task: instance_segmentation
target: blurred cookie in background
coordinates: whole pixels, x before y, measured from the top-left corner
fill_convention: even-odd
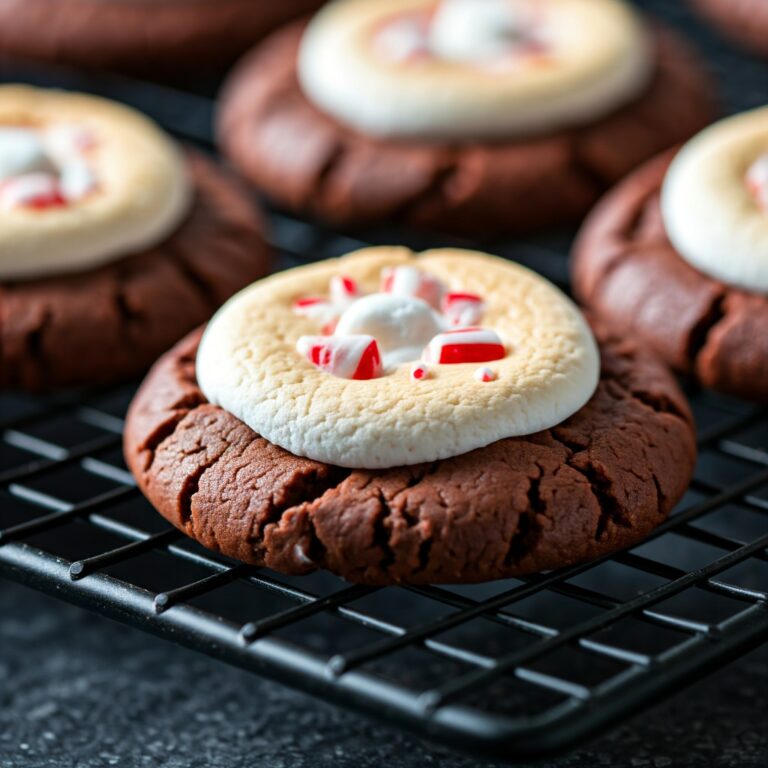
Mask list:
[[[679,36],[651,24],[622,0],[558,0],[507,2],[503,0],[338,0],[326,6],[308,25],[300,22],[277,33],[244,58],[224,89],[217,131],[222,149],[245,176],[285,208],[346,227],[384,222],[474,236],[525,232],[580,219],[603,192],[644,160],[700,130],[713,116],[710,82],[698,60]]]
[[[641,338],[676,370],[692,376],[708,388],[768,404],[768,108],[761,108],[718,122],[687,143],[678,153],[666,153],[636,172],[610,193],[589,217],[576,244],[573,271],[574,292],[583,303],[618,331]]]
[[[36,390],[117,382],[139,374],[179,338],[208,317],[232,294],[265,272],[269,264],[260,219],[246,193],[211,161],[195,153],[185,153],[148,118],[120,104],[87,95],[17,86],[0,87],[0,388]]]
[[[692,4],[711,22],[733,41],[757,54],[768,57],[768,0],[692,0]]]
[[[0,53],[44,61],[151,75],[195,72],[224,67],[260,38],[282,24],[317,9],[324,0],[0,0]]]

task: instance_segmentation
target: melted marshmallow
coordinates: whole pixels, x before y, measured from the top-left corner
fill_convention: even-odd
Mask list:
[[[538,275],[508,261],[476,253],[449,249],[429,252],[416,257],[404,248],[376,248],[281,273],[259,282],[232,298],[209,323],[200,345],[196,369],[198,383],[209,402],[224,408],[269,441],[297,455],[339,466],[376,469],[415,464],[457,456],[507,437],[528,435],[561,423],[584,405],[597,387],[600,363],[597,348],[583,316],[567,297]],[[303,343],[297,355],[296,340],[318,331],[317,322],[293,310],[298,296],[326,296],[331,278],[346,274],[356,281],[363,295],[379,290],[382,269],[413,267],[451,287],[484,297],[486,325],[496,330],[496,337],[470,331],[444,345],[452,364],[416,362],[397,366],[378,377],[370,379],[373,335],[319,336]],[[461,340],[491,346],[503,338],[507,354],[491,365],[497,382],[483,385],[473,377],[481,361],[460,363],[453,357]],[[343,367],[358,380],[329,375],[326,365]],[[351,356],[334,359],[334,348]],[[361,336],[369,343],[356,344]]]
[[[503,58],[512,52],[520,41],[524,42],[534,28],[535,17],[531,3],[506,0],[444,0],[439,5],[428,31],[428,46],[433,55],[444,60],[482,64],[497,58]]]
[[[332,116],[363,133],[379,137],[409,137],[423,139],[504,139],[547,133],[566,127],[590,123],[636,97],[649,82],[653,67],[652,47],[642,22],[623,0],[447,0],[435,4],[433,0],[338,0],[327,5],[310,24],[302,41],[298,64],[300,82],[308,98]]]
[[[189,210],[192,197],[185,161],[173,143],[153,124],[137,112],[116,103],[88,95],[18,86],[0,86],[0,276],[0,280],[28,280],[87,271],[155,246],[175,230]]]
[[[0,209],[7,211],[20,207],[30,207],[43,208],[76,203],[94,191],[98,183],[94,172],[83,153],[89,144],[84,137],[84,132],[73,126],[54,125],[44,129],[0,127]]]
[[[414,297],[377,293],[365,297],[352,304],[342,315],[336,327],[334,336],[343,336],[357,334],[368,334],[376,339],[382,353],[385,367],[389,368],[399,364],[418,360],[430,341],[441,332],[443,325],[441,318],[422,300]]]
[[[670,166],[662,188],[662,211],[666,231],[677,252],[696,269],[718,280],[750,292],[768,293],[768,170],[763,159],[768,153],[768,108],[761,108],[718,122],[704,131],[683,147]],[[766,185],[759,183],[764,177]]]
[[[2,126],[0,130],[0,182],[25,174],[37,172],[52,172],[54,167],[46,152],[39,132],[32,129]]]

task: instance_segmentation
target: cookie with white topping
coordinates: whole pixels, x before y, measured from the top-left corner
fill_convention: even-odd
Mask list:
[[[126,426],[125,457],[143,492],[166,518],[202,544],[244,561],[296,574],[324,567],[352,581],[371,584],[482,581],[568,565],[633,544],[662,521],[685,491],[696,456],[691,413],[672,376],[652,357],[596,325],[593,330],[575,306],[548,281],[512,263],[474,252],[441,249],[416,256],[404,248],[379,248],[293,270],[254,284],[227,303],[203,332],[193,333],[158,362],[131,405]],[[474,305],[469,327],[450,310],[458,295]],[[329,304],[323,316],[309,317],[303,310],[309,298]],[[330,285],[345,284],[347,298],[338,304]]]
[[[382,221],[470,235],[523,232],[577,219],[619,178],[658,152],[691,136],[712,118],[711,88],[703,69],[682,40],[667,30],[654,27],[621,0],[336,0],[308,23],[289,26],[256,48],[236,69],[224,90],[217,129],[222,149],[245,176],[285,207],[348,227]]]
[[[678,371],[694,376],[707,387],[760,402],[768,402],[768,107],[727,118],[705,130],[677,152],[661,156],[627,179],[600,204],[585,225],[575,250],[573,272],[576,295],[593,311],[626,333],[638,335]]]
[[[223,68],[265,35],[283,24],[318,9],[325,0],[0,0],[0,51],[5,55],[82,67],[122,71],[156,78],[161,76],[210,72],[214,68]]]
[[[268,259],[261,234],[261,221],[244,191],[210,161],[184,152],[151,121],[127,107],[94,96],[5,85],[0,88],[0,388],[39,389],[116,382],[141,373],[169,346],[205,319],[234,292],[266,272]]]

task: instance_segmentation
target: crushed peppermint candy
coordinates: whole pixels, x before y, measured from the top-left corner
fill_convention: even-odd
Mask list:
[[[474,379],[480,382],[486,383],[494,381],[498,378],[496,373],[491,369],[487,367],[481,367],[476,370],[473,375]]]
[[[429,10],[397,12],[378,28],[372,42],[374,51],[383,58],[398,64],[430,60],[440,60],[471,65],[493,72],[506,71],[511,67],[551,59],[551,41],[547,31],[547,18],[537,0],[440,0]]]
[[[503,358],[506,353],[504,346],[500,338],[493,330],[476,327],[444,332],[435,337],[424,350],[423,357],[424,361],[440,364],[455,364],[489,362]]]
[[[306,296],[293,301],[293,313],[314,321],[323,335],[301,337],[297,345],[298,352],[320,369],[336,376],[349,379],[366,380],[383,376],[388,368],[413,361],[409,377],[414,381],[422,381],[434,375],[428,364],[450,365],[490,362],[505,357],[507,351],[497,332],[480,326],[485,307],[482,296],[467,292],[449,292],[438,278],[409,265],[386,268],[382,271],[381,293],[365,294],[355,280],[344,275],[331,278],[327,296]]]
[[[414,365],[411,370],[411,379],[415,381],[422,381],[428,379],[430,376],[430,370],[428,366],[422,363]]]
[[[481,297],[470,293],[452,292],[446,294],[442,301],[442,312],[451,327],[461,328],[478,325],[482,320],[484,309],[484,303]]]
[[[362,335],[351,335],[349,336],[302,336],[297,343],[298,352],[319,368],[324,371],[339,377],[354,380],[368,380],[379,377],[382,373],[382,362],[377,342],[372,336]]]
[[[396,295],[414,297],[424,301],[436,310],[440,309],[445,288],[438,279],[412,266],[400,266],[391,268],[387,268],[383,271],[382,292]]]
[[[16,127],[8,126],[0,127],[0,210],[9,211],[19,208],[39,210],[70,205],[85,198],[98,187],[98,180],[85,155],[96,144],[90,132],[77,126],[55,125],[44,128]]]
[[[761,208],[768,214],[768,152],[759,157],[750,167],[747,173],[746,180],[746,186]]]
[[[336,307],[345,308],[361,296],[357,283],[353,279],[343,276],[334,276],[330,282],[330,287],[331,301]]]

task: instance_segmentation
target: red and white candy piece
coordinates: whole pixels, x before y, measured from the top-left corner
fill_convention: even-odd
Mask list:
[[[352,278],[341,276],[334,276],[330,282],[330,289],[331,301],[340,312],[347,307],[360,297],[361,293],[357,284]]]
[[[442,298],[445,292],[445,287],[438,279],[411,266],[399,266],[392,268],[384,268],[382,275],[382,292],[396,295],[420,298],[435,309],[440,310]]]
[[[768,213],[768,153],[758,158],[751,166],[748,171],[746,178],[746,183],[749,190],[756,200],[761,208]]]
[[[6,211],[21,207],[26,207],[38,209],[64,205],[68,202],[63,195],[58,179],[51,174],[39,172],[20,175],[7,180],[0,184],[0,208]]]
[[[431,375],[429,367],[423,363],[417,363],[412,367],[411,372],[411,379],[415,381],[422,381],[428,379]]]
[[[341,378],[356,380],[367,380],[379,377],[383,371],[381,356],[376,340],[370,335],[350,335],[348,336],[302,336],[297,343],[298,352],[323,371]]]
[[[488,367],[481,367],[474,372],[473,376],[477,381],[481,382],[486,383],[494,381],[498,378],[496,373],[492,369]]]
[[[303,316],[313,319],[320,319],[333,310],[330,300],[323,297],[305,297],[295,301],[293,305],[293,310],[296,315]]]
[[[441,364],[456,364],[489,362],[503,358],[506,354],[504,346],[499,337],[494,331],[487,329],[475,327],[458,330],[450,331],[438,335],[432,339],[421,357],[426,362]]]
[[[442,301],[442,312],[450,326],[460,328],[471,326],[476,326],[481,322],[484,309],[484,303],[480,296],[475,294],[458,292],[450,292],[445,295]]]
[[[331,335],[334,331],[340,314],[334,305],[327,299],[323,297],[307,297],[301,298],[294,302],[293,307],[294,314],[310,319],[322,325],[321,332],[325,335]]]

